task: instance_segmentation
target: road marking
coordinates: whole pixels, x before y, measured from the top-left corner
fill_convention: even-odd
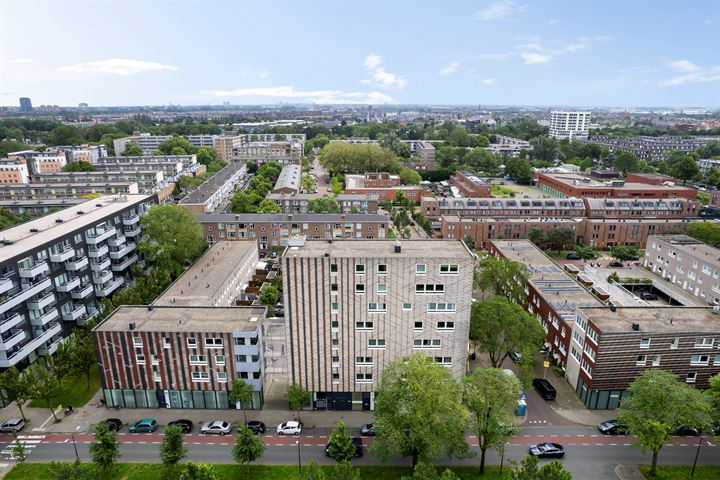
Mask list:
[[[5,463],[0,463],[0,468],[5,468],[9,466],[9,464]]]

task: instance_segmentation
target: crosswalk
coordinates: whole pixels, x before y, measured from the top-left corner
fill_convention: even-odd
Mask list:
[[[0,460],[14,460],[13,453],[13,448],[16,444],[16,442],[22,444],[25,448],[25,454],[29,455],[36,446],[42,442],[46,435],[18,435],[16,440],[14,440],[7,444],[0,452]]]

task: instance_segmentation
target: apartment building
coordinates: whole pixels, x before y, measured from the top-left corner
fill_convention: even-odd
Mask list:
[[[132,265],[138,264],[137,243],[141,236],[140,217],[153,202],[153,197],[142,195],[126,195],[110,197],[100,197],[2,231],[0,246],[0,368],[32,363],[38,354],[51,354],[76,325],[82,325],[96,312],[99,300],[110,295],[129,280]]]
[[[565,228],[575,232],[578,227],[580,220],[571,218],[491,218],[463,218],[455,216],[443,216],[440,222],[440,231],[442,238],[462,240],[470,237],[475,244],[476,248],[487,248],[490,241],[497,239],[505,239],[510,240],[528,238],[528,234],[534,229],[538,229],[548,233],[557,228]]]
[[[363,242],[362,250],[352,241],[308,241],[301,245],[288,247],[282,257],[284,302],[286,313],[291,382],[296,382],[312,393],[312,408],[334,410],[374,410],[374,394],[385,366],[395,360],[419,352],[449,369],[458,381],[465,375],[472,288],[472,275],[475,257],[461,241],[396,241]]]
[[[302,172],[300,165],[291,164],[291,165],[284,165],[279,175],[273,188],[272,193],[277,194],[295,194],[300,193]]]
[[[58,150],[64,151],[68,161],[80,161],[93,164],[100,158],[107,156],[107,148],[103,145],[65,145],[54,147]]]
[[[86,183],[50,183],[8,184],[0,185],[0,200],[6,200],[10,201],[21,200],[43,200],[73,198],[80,198],[92,195],[113,195],[124,194],[135,195],[140,193],[137,182],[112,181],[114,182]]]
[[[254,387],[252,405],[243,405],[244,408],[261,408],[263,395],[262,366],[264,350],[262,340],[261,325],[266,311],[265,307],[148,306],[123,306],[116,310],[92,330],[101,371],[101,386],[107,407],[140,408],[212,409],[234,409],[228,398],[233,379],[242,379]]]
[[[451,185],[457,188],[461,196],[473,198],[486,198],[490,197],[490,185],[482,179],[471,173],[466,171],[457,171],[454,175],[450,177],[449,181]]]
[[[423,141],[414,142],[415,146],[415,154],[419,161],[425,163],[429,166],[435,167],[436,155],[436,151],[434,147],[431,142]]]
[[[246,143],[246,136],[242,135],[223,135],[214,137],[213,146],[214,150],[218,156],[220,158],[227,163],[231,162],[232,160],[233,151],[239,148]]]
[[[366,173],[363,175],[351,174],[345,175],[345,193],[357,195],[373,195],[378,197],[379,201],[394,201],[398,192],[402,192],[405,197],[415,202],[419,202],[423,195],[423,189],[418,186],[404,186],[400,185],[400,179],[398,175],[390,174],[386,172],[380,172],[378,173]]]
[[[53,184],[57,183],[70,184],[119,182],[136,183],[140,194],[151,194],[155,192],[164,185],[165,181],[163,172],[156,170],[137,170],[129,170],[109,172],[104,171],[60,172],[49,173],[32,175],[31,179],[33,183],[46,184]]]
[[[60,172],[67,163],[67,157],[65,152],[57,149],[51,149],[43,152],[32,150],[13,152],[7,154],[8,160],[17,160],[25,163],[28,167],[30,174],[39,174],[56,172]]]
[[[701,204],[696,200],[681,198],[619,199],[583,198],[586,208],[586,217],[593,218],[654,219],[673,219],[694,218],[699,216]]]
[[[247,174],[247,169],[245,164],[232,163],[227,165],[182,199],[179,204],[193,213],[198,214],[212,213],[226,200],[230,197],[237,187],[245,178]]]
[[[138,145],[143,151],[144,155],[150,155],[159,150],[160,144],[172,138],[172,135],[153,135],[143,134],[131,136],[113,140],[113,144],[116,155],[123,155],[128,145],[133,144]],[[206,147],[213,148],[215,135],[187,135],[182,137],[188,140],[194,147]]]
[[[581,220],[576,229],[576,242],[600,248],[609,248],[620,245],[635,246],[641,248],[645,248],[651,235],[668,234],[676,234],[684,232],[692,219],[688,218],[627,218],[621,219],[607,218],[587,218]]]
[[[17,160],[0,160],[0,184],[25,184],[30,181],[29,172],[27,165],[21,161]]]
[[[0,207],[9,211],[14,214],[28,214],[32,216],[42,215],[55,210],[72,207],[88,201],[88,199],[76,198],[66,198],[62,199],[36,200],[0,200]]]
[[[265,142],[251,141],[233,149],[232,157],[232,161],[244,163],[251,161],[259,165],[267,163],[271,161],[276,161],[282,165],[289,164],[300,164],[304,151],[304,141],[295,140],[289,141],[269,141]]]
[[[584,143],[593,143],[609,149],[612,154],[618,151],[625,151],[630,153],[641,159],[646,160],[652,159],[660,156],[667,151],[676,150],[686,153],[690,152],[713,141],[718,139],[712,136],[668,136],[648,136],[614,137],[606,136],[592,136],[587,139],[581,141]]]
[[[633,183],[620,180],[612,180],[604,182],[591,179],[583,175],[572,173],[560,174],[540,173],[536,174],[536,184],[546,194],[557,197],[632,198],[667,198],[682,197],[692,199],[697,198],[697,190],[679,185],[654,185],[646,183]]]
[[[420,208],[425,217],[432,220],[436,220],[443,216],[478,217],[510,217],[533,218],[580,218],[585,216],[586,212],[585,204],[582,199],[573,197],[557,199],[529,198],[518,199],[492,198],[478,199],[470,198],[422,197]]]
[[[587,139],[589,134],[590,120],[591,116],[591,112],[571,111],[551,111],[549,122],[549,135],[551,138],[576,140],[577,139]]]
[[[595,307],[578,307],[572,327],[570,353],[565,371],[568,381],[576,390],[578,396],[588,409],[616,409],[626,395],[628,386],[647,369],[657,368],[672,372],[688,384],[701,388],[708,388],[708,378],[720,372],[720,321],[717,311],[711,308],[693,307],[619,307],[615,308]]]
[[[533,147],[529,142],[511,137],[500,135],[495,135],[495,144],[494,142],[483,148],[487,151],[494,154],[512,158],[517,158],[523,150],[529,152],[533,151]]]
[[[720,160],[716,159],[697,159],[696,163],[703,177],[712,169],[720,170]]]
[[[378,197],[375,195],[364,195],[342,194],[335,196],[330,196],[312,193],[284,194],[280,193],[269,193],[266,198],[276,203],[281,209],[282,213],[308,213],[308,205],[311,200],[323,198],[331,198],[336,202],[342,213],[377,213],[378,209]]]
[[[310,239],[385,239],[390,222],[387,216],[378,214],[202,214],[195,216],[201,224],[208,242],[213,245],[216,241],[231,240],[255,239],[260,249],[265,251],[269,247],[287,246],[290,239],[300,237]]]
[[[148,156],[144,157],[140,156],[130,157],[109,157],[99,158],[94,165],[96,171],[109,172],[120,172],[140,170],[150,170],[161,171],[166,182],[176,182],[180,176],[195,176],[204,174],[206,171],[206,166],[197,162],[195,155],[171,155],[169,156]]]

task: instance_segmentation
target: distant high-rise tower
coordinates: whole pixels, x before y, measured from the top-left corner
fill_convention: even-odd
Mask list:
[[[559,139],[584,139],[588,138],[591,112],[567,111],[551,111],[550,116],[550,122],[549,137]]]
[[[85,103],[83,102],[78,104],[78,109],[82,111],[86,111],[88,108],[88,103]]]
[[[32,112],[33,110],[31,99],[27,97],[22,97],[19,99],[20,105],[20,112]]]

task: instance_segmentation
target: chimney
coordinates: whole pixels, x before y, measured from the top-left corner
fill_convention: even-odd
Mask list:
[[[611,303],[610,307],[610,311],[612,312],[616,312],[616,307],[615,305]]]
[[[128,329],[132,331],[133,329],[134,331],[136,326],[135,322],[130,322],[128,325]]]
[[[397,254],[401,253],[401,246],[400,241],[396,241],[395,245],[394,246],[394,253],[398,253]]]
[[[637,323],[632,323],[632,329],[635,331],[639,331],[640,329],[640,325]]]

